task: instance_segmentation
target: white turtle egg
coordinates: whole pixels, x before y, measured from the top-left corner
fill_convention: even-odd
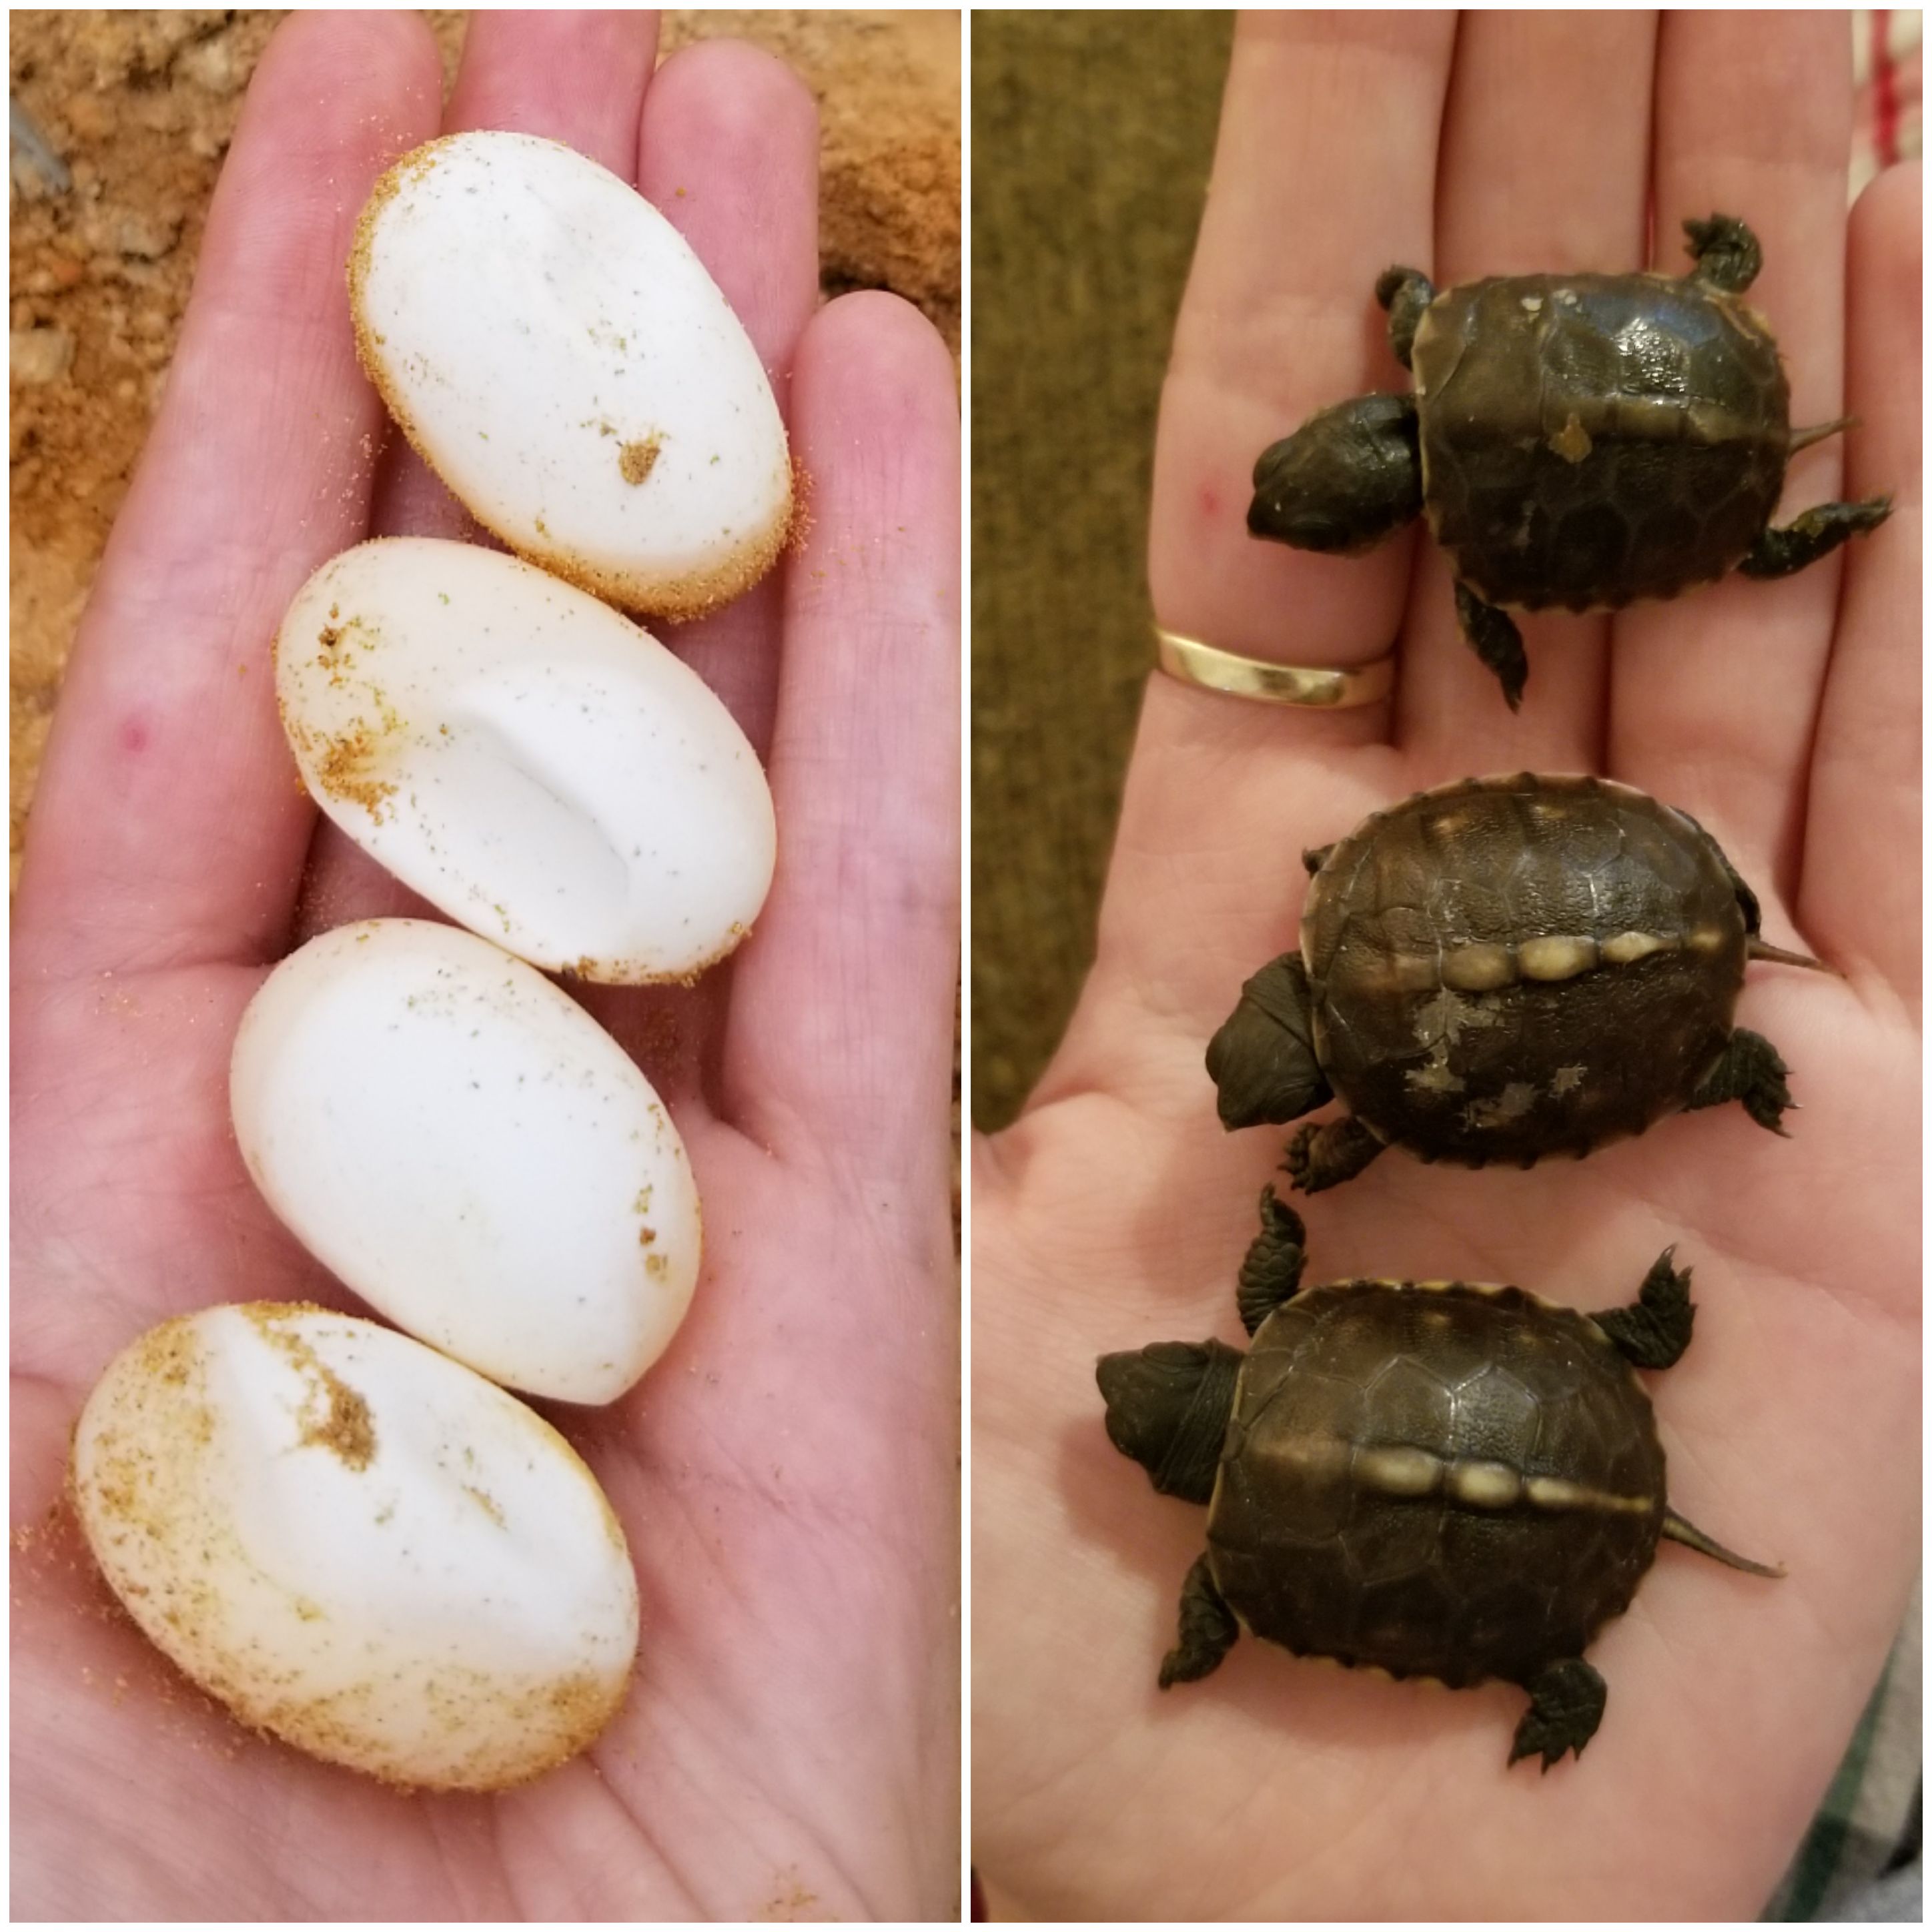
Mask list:
[[[701,1238],[698,1194],[682,1140],[644,1073],[581,1008],[536,971],[470,934],[431,922],[380,919],[334,929],[304,945],[271,973],[242,1017],[230,1064],[230,1099],[236,1134],[247,1168],[278,1216],[345,1285],[411,1334],[503,1384],[574,1403],[607,1403],[628,1389],[666,1347],[688,1309],[699,1270]]]
[[[412,443],[474,517],[521,555],[626,607],[678,617],[698,614],[736,595],[761,576],[782,548],[792,513],[791,474],[784,430],[758,354],[715,283],[673,225],[617,176],[564,146],[528,135],[486,130],[446,136],[412,151],[380,178],[362,216],[349,268],[351,305],[362,362]]]
[[[621,1529],[596,1480],[560,1436],[525,1405],[434,1351],[375,1324],[303,1305],[262,1304],[211,1307],[152,1329],[113,1360],[88,1399],[74,1437],[70,1479],[79,1519],[104,1575],[138,1625],[177,1665],[240,1718],[314,1755],[400,1784],[486,1791],[533,1778],[586,1748],[617,1708],[632,1668],[639,1626],[634,1578]]]
[[[533,963],[604,982],[690,980],[740,943],[764,903],[776,860],[776,824],[770,793],[755,753],[722,703],[688,666],[614,610],[541,571],[479,547],[424,538],[366,542],[323,565],[296,596],[274,640],[275,676],[283,721],[305,783],[324,812],[383,866],[448,916]]]

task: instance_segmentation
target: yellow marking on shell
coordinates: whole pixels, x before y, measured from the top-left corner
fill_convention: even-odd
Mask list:
[[[1524,940],[1516,948],[1516,962],[1523,977],[1536,981],[1558,981],[1576,976],[1598,964],[1598,949],[1595,941],[1586,935],[1544,935]]]
[[[1577,1509],[1613,1513],[1647,1514],[1654,1508],[1652,1499],[1644,1497],[1625,1497],[1556,1478],[1529,1477],[1523,1483],[1523,1496],[1533,1506],[1556,1510]]]
[[[1526,314],[1534,316],[1540,312],[1544,304],[1542,296],[1529,293],[1520,298],[1520,305]]]
[[[1630,964],[1660,950],[1674,950],[1678,942],[1674,938],[1633,930],[1624,932],[1601,942],[1598,950],[1602,959],[1612,964]]]
[[[1726,934],[1722,928],[1713,926],[1698,927],[1688,935],[1685,944],[1690,950],[1698,954],[1713,954],[1721,950],[1725,944]]]
[[[1590,452],[1593,444],[1576,412],[1571,412],[1562,428],[1548,439],[1548,446],[1552,452],[1570,464],[1580,463]]]
[[[1346,1474],[1353,1453],[1352,1445],[1342,1438],[1330,1435],[1312,1435],[1280,1440],[1271,1445],[1268,1453],[1270,1462],[1277,1462],[1316,1479]]]
[[[1498,944],[1474,942],[1454,948],[1443,956],[1440,974],[1444,983],[1460,992],[1479,992],[1494,989],[1510,983],[1516,977],[1516,964],[1509,947]]]
[[[1404,1446],[1361,1449],[1355,1459],[1354,1472],[1363,1484],[1388,1495],[1417,1496],[1433,1493],[1442,1484],[1445,1468],[1442,1460],[1424,1450]]]
[[[1520,1472],[1508,1465],[1497,1462],[1472,1461],[1454,1464],[1448,1472],[1448,1492],[1459,1502],[1477,1508],[1506,1509],[1515,1504],[1521,1493],[1523,1482]]]
[[[1553,1096],[1562,1097],[1580,1088],[1587,1071],[1587,1068],[1580,1064],[1558,1067],[1552,1079],[1550,1090]]]

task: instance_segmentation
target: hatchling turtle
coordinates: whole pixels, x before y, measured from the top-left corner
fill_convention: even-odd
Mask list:
[[[1370,394],[1324,409],[1259,458],[1247,525],[1252,534],[1320,552],[1358,554],[1422,512],[1451,559],[1462,632],[1516,708],[1528,673],[1520,634],[1502,608],[1581,610],[1675,595],[1738,569],[1768,578],[1799,570],[1889,514],[1889,496],[1816,506],[1784,528],[1771,528],[1790,454],[1848,424],[1849,419],[1792,431],[1787,383],[1769,328],[1741,298],[1762,264],[1758,240],[1741,220],[1717,214],[1684,223],[1694,266],[1682,279],[1653,273],[1546,274],[1487,278],[1437,292],[1418,270],[1393,266],[1376,284],[1394,356],[1414,376],[1412,394]]]
[[[1344,840],[1303,855],[1311,874],[1298,950],[1282,955],[1251,977],[1206,1054],[1225,1127],[1289,1121],[1339,1096],[1352,1111],[1335,1122],[1303,1128],[1288,1147],[1287,1169],[1297,1186],[1315,1192],[1357,1174],[1388,1145],[1468,1166],[1586,1154],[1606,1142],[1641,1132],[1666,1114],[1738,1100],[1757,1124],[1781,1133],[1789,1070],[1768,1040],[1731,1023],[1748,959],[1819,965],[1762,940],[1756,898],[1696,821],[1628,785],[1594,777],[1525,774],[1457,781],[1372,814]]]
[[[1180,1598],[1178,1641],[1160,1666],[1162,1688],[1210,1673],[1244,1629],[1293,1651],[1461,1688],[1500,1678],[1530,1693],[1509,1760],[1540,1754],[1544,1769],[1593,1736],[1605,1708],[1605,1683],[1582,1654],[1603,1623],[1626,1610],[1664,1538],[1759,1576],[1784,1574],[1728,1551],[1671,1509],[1652,1406],[1633,1370],[1669,1368],[1689,1344],[1694,1316],[1688,1281],[1667,1248],[1648,1273],[1634,1304],[1591,1317],[1506,1286],[1354,1280],[1302,1289],[1304,1228],[1269,1189],[1262,1194],[1262,1226],[1241,1268],[1238,1306],[1252,1345],[1161,1343],[1100,1358],[1096,1371],[1112,1442],[1146,1468],[1157,1491],[1208,1506],[1205,1551],[1190,1570]]]

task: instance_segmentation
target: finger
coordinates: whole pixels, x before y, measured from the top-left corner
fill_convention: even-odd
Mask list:
[[[1411,565],[1406,538],[1364,557],[1328,558],[1251,539],[1244,524],[1252,468],[1261,451],[1317,409],[1367,391],[1406,388],[1372,290],[1390,260],[1430,261],[1436,139],[1455,31],[1450,16],[1291,14],[1239,16],[1212,183],[1162,396],[1149,542],[1150,582],[1156,617],[1163,626],[1244,655],[1313,664],[1357,664],[1388,650],[1400,622]],[[1373,776],[1345,756],[1387,735],[1387,702],[1340,712],[1283,710],[1198,690],[1157,674],[1148,681],[1103,904],[1096,976],[1191,1038],[1221,1003],[1231,960],[1262,960],[1276,950],[1289,910],[1295,826],[1331,814],[1340,791],[1370,806]],[[1059,1072],[1078,1065],[1077,1017]]]
[[[342,278],[352,227],[374,179],[394,158],[433,132],[441,82],[434,42],[413,15],[293,16],[278,32],[258,68],[210,212],[194,288],[161,409],[110,542],[80,634],[41,778],[18,904],[16,963],[81,970],[273,955],[285,934],[314,813],[298,783],[276,712],[266,644],[292,593],[316,566],[363,533],[380,406],[357,367]]]
[[[638,174],[640,190],[680,230],[718,284],[757,348],[784,412],[797,343],[818,303],[818,116],[810,91],[782,61],[745,44],[723,40],[694,44],[668,59],[657,77],[643,130]],[[762,754],[769,742],[777,683],[782,592],[776,573],[715,616],[677,628],[674,647],[718,692]]]
[[[527,134],[562,142],[628,182],[634,178],[638,124],[657,48],[658,18],[655,13],[478,11],[471,16],[458,76],[442,124],[446,134],[484,128]],[[317,824],[297,925],[302,938],[352,919],[422,916],[425,904],[365,854],[330,820]],[[428,536],[504,548],[481,529],[400,434],[392,435],[377,491],[373,526],[376,534]]]
[[[1888,524],[1850,550],[1811,766],[1799,913],[1800,927],[1842,970],[1868,967],[1916,1011],[1919,990],[1922,680],[1920,632],[1922,546],[1921,172],[1916,164],[1887,171],[1861,196],[1850,227],[1848,404],[1862,423],[1846,441],[1846,488],[1858,497],[1889,491],[1895,506]]]
[[[795,448],[814,481],[812,523],[785,572],[785,642],[770,764],[781,836],[771,898],[737,962],[720,1072],[722,1111],[766,1147],[943,1188],[958,938],[959,422],[950,356],[926,319],[898,298],[864,293],[836,301],[812,322],[799,348],[792,399]]]
[[[1746,298],[1774,328],[1790,380],[1793,424],[1828,422],[1842,412],[1844,233],[1850,118],[1850,27],[1844,14],[1666,14],[1659,38],[1654,266],[1675,274],[1688,266],[1681,222],[1720,211],[1746,220],[1760,236],[1765,266]],[[1766,584],[1735,577],[1675,603],[1634,606],[1616,620],[1608,758],[1611,771],[1704,818],[1742,870],[1789,904],[1796,880],[1805,770],[1831,638],[1843,557],[1832,556],[1786,580]],[[1843,443],[1834,437],[1793,459],[1777,521],[1840,493]]]
[[[1325,557],[1251,538],[1245,520],[1256,458],[1316,410],[1369,392],[1406,389],[1372,292],[1378,274],[1394,260],[1428,263],[1437,134],[1454,33],[1453,15],[1340,14],[1243,14],[1239,18],[1209,194],[1162,395],[1154,482],[1148,567],[1154,610],[1162,626],[1243,655],[1306,664],[1351,665],[1381,656],[1393,642],[1406,594],[1411,544],[1400,536],[1366,557]],[[1352,739],[1381,733],[1386,712],[1377,706],[1346,722]],[[1331,739],[1340,718],[1321,721]]]
[[[1652,13],[1472,11],[1462,19],[1445,119],[1438,190],[1436,252],[1440,287],[1492,275],[1636,271],[1644,264],[1655,18]],[[1600,755],[1610,626],[1607,616],[1558,614],[1518,616],[1532,672],[1521,710],[1513,714],[1459,630],[1448,562],[1430,547],[1404,634],[1396,736],[1432,770],[1594,770]]]
[[[444,134],[486,129],[525,133],[563,142],[628,181],[633,181],[639,117],[656,58],[659,20],[655,10],[500,11],[478,9],[470,16],[458,73],[441,123]],[[404,533],[492,543],[400,434],[392,439],[377,493],[376,527],[381,534]]]

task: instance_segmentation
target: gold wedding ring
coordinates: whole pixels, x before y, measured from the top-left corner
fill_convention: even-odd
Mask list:
[[[1245,657],[1155,626],[1160,668],[1182,682],[1236,697],[1281,706],[1331,710],[1354,708],[1373,703],[1389,694],[1394,682],[1394,654],[1393,650],[1369,663],[1349,669],[1318,668],[1287,665]]]

